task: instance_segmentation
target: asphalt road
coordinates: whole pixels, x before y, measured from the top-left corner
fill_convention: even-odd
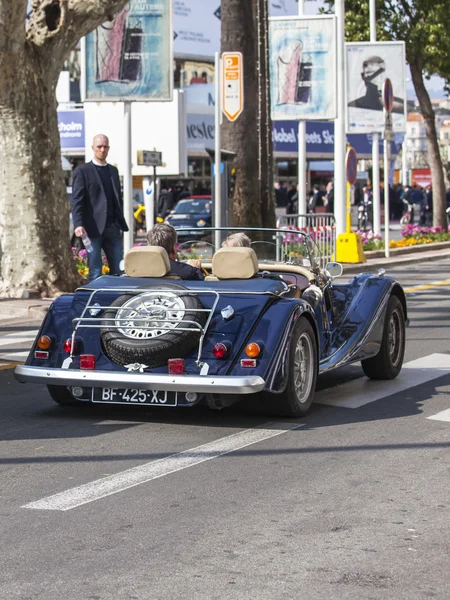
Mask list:
[[[286,423],[240,406],[225,411],[112,408],[63,409],[52,402],[44,387],[17,384],[7,363],[0,371],[0,538],[1,542],[0,599],[40,600],[169,599],[274,599],[405,600],[449,598],[450,438],[450,285],[434,285],[449,280],[450,260],[391,269],[408,291],[410,325],[407,334],[406,367],[396,382],[368,382],[357,365],[319,379],[317,402],[306,418]],[[34,328],[34,323],[0,323],[0,342],[11,327]]]

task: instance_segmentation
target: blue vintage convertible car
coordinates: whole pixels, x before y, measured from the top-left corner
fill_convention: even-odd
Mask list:
[[[272,412],[293,417],[304,416],[313,402],[317,375],[360,360],[366,376],[375,379],[393,379],[400,373],[404,356],[407,309],[404,291],[397,281],[381,272],[377,275],[362,273],[346,283],[337,283],[335,279],[342,274],[342,266],[337,263],[321,264],[318,249],[311,238],[299,232],[272,230],[246,230],[253,240],[252,247],[222,248],[215,251],[228,231],[208,230],[202,247],[202,262],[209,274],[204,281],[183,281],[169,273],[169,259],[164,249],[156,247],[135,247],[125,256],[125,276],[119,277],[105,276],[53,301],[25,365],[16,367],[15,376],[21,382],[45,384],[54,400],[61,405],[91,403],[163,406],[192,406],[202,402],[215,409],[230,405],[244,395],[256,394]],[[195,246],[189,256],[200,257]]]

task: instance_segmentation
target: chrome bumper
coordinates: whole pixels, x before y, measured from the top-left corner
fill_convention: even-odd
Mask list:
[[[17,380],[22,383],[39,383],[49,385],[70,386],[145,389],[152,390],[224,394],[250,394],[262,391],[266,382],[259,376],[238,377],[232,376],[217,376],[179,375],[175,376],[150,373],[95,371],[70,370],[19,365],[15,369],[14,374]]]

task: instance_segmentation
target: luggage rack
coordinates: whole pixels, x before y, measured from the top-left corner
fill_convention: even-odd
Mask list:
[[[92,291],[80,317],[72,319],[73,330],[70,356],[72,359],[75,346],[75,336],[79,329],[86,328],[99,329],[106,326],[111,329],[123,330],[129,327],[122,322],[123,316],[118,324],[118,317],[110,317],[96,316],[102,311],[136,311],[135,307],[111,306],[103,306],[93,301],[96,294],[116,292],[120,294],[130,293],[136,296],[144,294],[153,295],[161,294],[161,292],[173,294],[175,296],[198,295],[199,291],[187,290],[161,290],[157,292],[150,289],[146,292],[132,288],[102,288]],[[201,290],[200,294],[209,294],[215,297],[211,308],[177,308],[172,311],[187,313],[207,313],[207,319],[204,326],[192,320],[182,320],[184,327],[176,327],[177,331],[189,331],[199,335],[199,346],[196,364],[200,366],[204,340],[220,298],[220,293],[212,290]],[[176,328],[170,324],[180,323],[180,319],[172,319],[160,316],[143,315],[137,318],[133,317],[133,322],[137,327],[140,323],[144,331],[170,331]],[[159,323],[153,326],[152,323]]]
[[[108,310],[123,311],[136,309],[119,306],[103,306],[94,301],[96,294],[103,293],[131,294],[138,296],[147,293],[155,293],[150,287],[147,292],[141,289],[125,288],[101,288],[92,290],[80,317],[72,319],[73,330],[70,356],[73,360],[73,353],[75,346],[75,336],[79,329],[86,328],[100,329],[105,326],[106,322],[110,321],[112,325],[106,325],[110,329],[124,329],[124,324],[116,324],[117,317],[110,317],[96,316],[101,312]],[[212,308],[177,308],[173,311],[187,313],[204,312],[208,315],[204,327],[195,321],[187,320],[182,321],[188,327],[176,327],[177,331],[190,331],[199,335],[199,347],[196,362],[198,366],[202,365],[201,357],[203,349],[205,337],[210,325],[221,295],[263,295],[280,297],[290,288],[286,285],[286,290],[279,294],[273,292],[233,291],[221,291],[202,289],[191,290],[187,289],[178,290],[172,289],[165,291],[175,295],[188,295],[195,296],[207,294],[214,296]],[[152,321],[168,324],[181,322],[177,320],[151,316],[143,316],[132,321],[145,325],[144,329],[150,331],[170,330],[175,328],[147,325]]]

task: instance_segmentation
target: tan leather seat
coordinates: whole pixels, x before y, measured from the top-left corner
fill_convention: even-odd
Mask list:
[[[204,279],[211,281],[216,280],[239,279],[250,279],[257,275],[259,268],[256,254],[253,249],[245,247],[226,247],[218,250],[214,255],[212,261],[212,276],[208,276]]]
[[[170,275],[170,261],[167,252],[164,248],[156,246],[135,246],[129,250],[125,256],[124,264],[124,269],[127,276],[132,277],[147,277],[173,279],[182,279],[177,276]]]

